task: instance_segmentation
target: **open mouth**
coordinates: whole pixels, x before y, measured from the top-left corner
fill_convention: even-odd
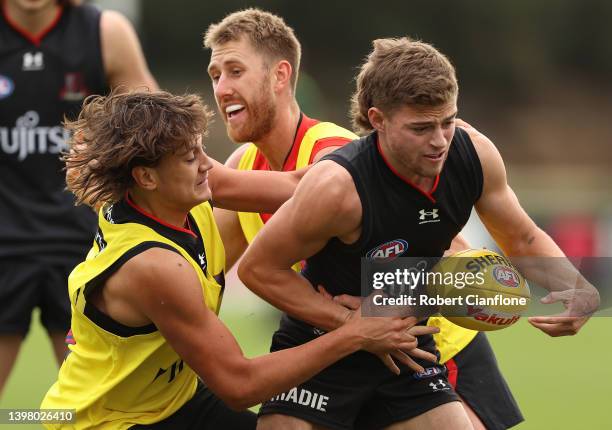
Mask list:
[[[228,120],[230,120],[238,115],[245,110],[245,106],[241,104],[230,104],[232,105],[228,105],[225,109],[225,112],[227,116]]]
[[[443,159],[445,153],[444,151],[436,154],[428,154],[424,157],[432,161],[439,161]]]

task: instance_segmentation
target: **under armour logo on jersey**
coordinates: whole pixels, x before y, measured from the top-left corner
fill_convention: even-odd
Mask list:
[[[198,254],[198,258],[202,269],[204,271],[206,270],[207,264],[205,252],[200,253],[202,254]]]
[[[432,389],[434,392],[439,391],[451,390],[447,383],[443,380],[438,378],[437,382],[430,382],[429,385]]]
[[[22,70],[27,71],[35,71],[44,69],[43,53],[41,52],[31,53],[33,52],[26,52],[23,56]]]
[[[418,223],[420,224],[438,222],[440,221],[437,208],[434,208],[430,211],[426,211],[425,209],[421,209],[419,212],[420,216],[419,217],[420,222]]]

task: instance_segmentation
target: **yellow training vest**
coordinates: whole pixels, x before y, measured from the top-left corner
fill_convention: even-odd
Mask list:
[[[353,140],[359,137],[350,131],[330,122],[319,122],[308,129],[305,133],[301,141],[296,143],[299,147],[296,165],[296,170],[303,168],[309,165],[311,155],[315,145],[319,140],[336,137]],[[245,212],[237,212],[244,235],[249,244],[253,241],[255,236],[263,226],[264,224],[259,213]],[[238,170],[253,170],[254,164],[258,149],[255,145],[251,143],[243,154],[238,165]]]
[[[190,211],[190,224],[199,230],[200,238],[176,231],[139,213],[124,200],[114,205],[102,208],[99,213],[99,229],[87,259],[74,269],[68,280],[72,312],[71,328],[75,343],[69,346],[70,352],[61,367],[57,382],[51,387],[42,403],[41,408],[76,409],[76,424],[48,425],[48,428],[95,429],[126,429],[135,424],[151,424],[170,416],[194,395],[198,377],[180,358],[153,324],[135,328],[124,326],[104,315],[86,301],[90,289],[103,287],[105,280],[130,258],[152,247],[163,247],[181,254],[194,269],[201,283],[205,302],[201,304],[217,313],[221,302],[225,264],[224,249],[208,202],[200,205]]]

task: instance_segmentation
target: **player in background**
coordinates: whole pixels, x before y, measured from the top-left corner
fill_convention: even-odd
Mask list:
[[[70,319],[70,309],[66,289],[67,275],[84,256],[90,246],[96,222],[94,214],[86,208],[75,208],[73,196],[64,190],[65,182],[59,155],[67,146],[68,133],[61,124],[65,116],[73,119],[79,111],[84,98],[90,94],[104,94],[113,87],[157,89],[157,85],[149,71],[134,29],[125,17],[114,11],[101,11],[90,5],[51,0],[2,0],[0,17],[0,217],[2,221],[0,228],[0,393],[10,373],[22,342],[27,334],[33,309],[40,308],[41,321],[50,336],[57,361],[61,362],[66,352],[65,339]]]
[[[334,124],[311,119],[301,112],[295,95],[302,49],[292,29],[278,16],[256,9],[248,9],[230,14],[218,23],[212,24],[206,32],[204,46],[212,50],[208,71],[211,78],[220,116],[225,122],[228,135],[236,143],[244,143],[227,160],[226,165],[243,170],[292,170],[313,163],[357,137],[351,132]],[[428,323],[441,329],[435,336],[441,355],[441,362],[449,367],[449,379],[454,384],[460,381],[461,388],[459,392],[465,402],[468,414],[477,429],[485,426],[492,430],[509,428],[523,420],[522,415],[497,365],[495,357],[485,335],[459,327],[442,318],[431,318]],[[234,212],[215,208],[215,215],[226,250],[228,269],[239,258],[271,215],[263,213]],[[460,235],[453,242],[453,250],[470,248]],[[478,387],[483,374],[490,382],[486,393]],[[296,264],[294,268],[299,271],[302,265]]]
[[[212,188],[218,199],[240,209],[275,210],[294,190],[296,173],[241,172],[221,166],[214,167],[201,145],[211,115],[196,95],[175,96],[161,91],[152,93],[138,92],[88,98],[77,121],[67,124],[82,144],[67,156],[67,164],[82,171],[68,184],[78,197],[91,204],[106,203],[99,212],[98,228],[89,256],[70,273],[69,285],[74,341],[59,373],[58,381],[51,387],[42,404],[43,409],[76,409],[75,423],[48,427],[77,429],[94,428],[122,429],[133,428],[173,429],[255,429],[256,418],[253,413],[231,411],[244,409],[292,387],[360,347],[377,354],[416,347],[416,339],[406,330],[415,323],[414,318],[363,318],[357,313],[341,328],[302,347],[250,359],[244,357],[235,339],[218,318],[224,284],[225,263],[223,246],[211,210]],[[317,398],[310,401],[323,408],[326,398]],[[242,205],[243,201],[250,202],[255,196],[259,206]],[[290,189],[280,196],[275,188]],[[432,330],[421,326],[421,333]]]
[[[357,89],[353,98],[353,118],[357,126],[370,133],[325,157],[305,175],[294,195],[264,227],[246,253],[239,269],[239,275],[250,289],[294,317],[283,319],[273,339],[272,351],[294,346],[317,336],[311,326],[331,330],[351,312],[316,293],[311,286],[322,284],[333,295],[345,294],[360,295],[360,259],[393,240],[404,240],[408,245],[399,255],[417,257],[441,256],[467,221],[473,207],[504,253],[511,257],[563,257],[563,253],[547,234],[537,227],[522,208],[508,184],[502,159],[491,141],[472,128],[455,128],[458,88],[454,69],[447,58],[430,45],[402,38],[375,40],[373,49],[357,76]],[[276,396],[261,407],[260,429],[287,428],[300,429],[331,428],[448,429],[465,429],[473,427],[450,387],[446,371],[436,366],[430,368],[435,377],[407,372],[394,378],[375,360],[362,352],[350,356],[301,385],[296,390],[323,393],[330,398],[325,412],[289,401],[286,395]],[[569,309],[564,316],[545,317],[536,324],[549,335],[576,333],[598,306],[598,292],[580,276],[552,276],[537,269],[518,266],[525,275],[551,291],[547,302],[564,301]],[[304,259],[308,261],[301,277],[290,268],[293,264]],[[420,348],[435,347],[426,336],[418,339]],[[428,222],[422,223],[422,213],[429,214]],[[484,378],[483,388],[490,387],[491,381]]]
[[[295,97],[301,54],[301,47],[291,28],[278,16],[256,9],[248,9],[228,15],[221,22],[210,25],[205,35],[204,46],[211,49],[211,58],[208,70],[212,83],[219,114],[225,123],[228,135],[234,142],[243,143],[227,160],[226,165],[242,170],[265,170],[288,171],[299,169],[317,161],[325,154],[334,150],[357,137],[354,133],[335,124],[310,118],[302,112]],[[257,232],[271,215],[267,214],[214,210],[228,255],[228,267],[232,266],[253,239]]]

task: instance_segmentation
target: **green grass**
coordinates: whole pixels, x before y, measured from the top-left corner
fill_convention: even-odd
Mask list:
[[[607,430],[612,429],[612,415],[609,404],[612,399],[612,346],[610,333],[612,329],[612,319],[600,317],[591,319],[578,336],[552,339],[522,321],[512,328],[489,334],[489,338],[496,351],[498,360],[526,418],[526,422],[515,428],[519,430],[567,430],[572,429]],[[50,345],[40,325],[35,322],[22,350],[15,369],[5,389],[4,397],[0,401],[0,408],[36,408],[57,374]],[[265,353],[269,347],[271,333],[277,325],[276,317],[269,309],[244,298],[232,298],[231,303],[225,303],[222,317],[238,338],[247,355],[252,356]],[[40,428],[36,426],[0,426],[0,428],[13,428],[21,430]]]

